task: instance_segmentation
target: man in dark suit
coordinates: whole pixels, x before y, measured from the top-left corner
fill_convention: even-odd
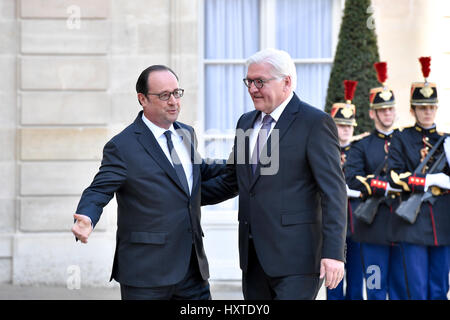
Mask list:
[[[245,299],[315,299],[324,277],[326,287],[334,289],[342,279],[344,272],[344,252],[346,233],[346,187],[340,163],[340,151],[336,126],[329,115],[301,101],[293,91],[296,85],[296,68],[287,52],[271,49],[266,49],[255,54],[247,60],[248,71],[244,82],[253,101],[256,110],[242,115],[237,124],[235,143],[227,165],[227,173],[213,181],[206,182],[203,193],[209,197],[217,197],[239,190],[239,238],[240,266],[243,272],[243,291]]]
[[[225,166],[221,164],[207,165],[196,152],[195,145],[196,140],[193,128],[176,121],[180,110],[180,100],[184,91],[179,88],[178,78],[174,72],[166,66],[155,65],[148,68],[141,73],[136,85],[138,99],[143,108],[134,122],[108,142],[104,148],[102,164],[92,183],[83,193],[74,216],[76,220],[72,231],[84,244],[100,218],[104,206],[116,195],[118,206],[116,248],[111,278],[120,283],[122,299],[210,299],[208,263],[205,254],[202,240],[203,234],[200,223],[200,210],[201,200],[206,205],[211,199],[206,196],[201,199],[201,182],[218,175]]]

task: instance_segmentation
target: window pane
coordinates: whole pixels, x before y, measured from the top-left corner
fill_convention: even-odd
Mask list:
[[[205,0],[205,59],[245,59],[259,49],[259,0]]]
[[[332,12],[333,0],[277,0],[277,46],[286,51],[295,59],[309,59],[332,58]],[[297,64],[298,82],[296,92],[301,99],[320,109],[324,109],[326,93],[331,67],[331,63],[313,63],[309,64]]]
[[[259,50],[259,0],[205,0],[205,59],[244,59]],[[245,76],[245,66],[238,64],[205,64],[205,130],[233,130],[240,115],[250,109],[252,104],[242,80]]]
[[[287,51],[294,59],[299,58],[332,58],[332,0],[277,0],[277,48]]]
[[[253,104],[247,91],[247,89],[242,80],[245,76],[245,66],[241,65],[207,65],[205,72],[205,127],[206,133],[211,130],[217,130],[224,134],[228,130],[234,130],[237,121],[240,115],[252,109]]]
[[[331,68],[331,64],[327,63],[321,64],[297,64],[296,66],[298,79],[296,92],[302,100],[319,109],[324,110],[327,89]]]

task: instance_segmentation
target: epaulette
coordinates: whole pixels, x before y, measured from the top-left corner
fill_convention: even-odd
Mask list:
[[[370,135],[370,132],[366,132],[362,133],[358,135],[352,137],[351,141],[352,143],[361,140],[366,137]]]
[[[398,127],[394,127],[394,131],[397,130],[400,132],[401,132],[405,129],[411,128],[414,126],[410,126],[402,127],[404,126],[400,126]]]

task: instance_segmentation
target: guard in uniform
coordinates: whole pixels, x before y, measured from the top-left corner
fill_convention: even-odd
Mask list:
[[[355,242],[350,238],[354,230],[353,223],[354,219],[353,212],[360,203],[360,192],[356,192],[347,188],[348,204],[348,220],[347,224],[346,255],[345,274],[346,288],[344,293],[344,281],[341,281],[339,285],[334,289],[327,289],[327,300],[363,300],[363,277],[360,253],[359,243]],[[341,149],[341,165],[344,167],[346,159],[352,144],[355,140],[353,136],[354,128],[357,125],[355,117],[356,113],[356,107],[352,102],[357,83],[356,81],[344,80],[345,103],[334,103],[330,113],[335,122],[337,127],[339,140]]]
[[[438,132],[434,122],[438,106],[437,85],[427,81],[430,71],[430,57],[421,57],[422,73],[426,81],[412,83],[411,90],[411,113],[416,119],[415,125],[394,134],[391,145],[388,161],[389,181],[392,186],[403,190],[402,200],[406,201],[413,193],[422,193],[432,187],[435,203],[424,202],[420,203],[420,210],[413,224],[394,214],[391,225],[392,240],[400,243],[404,261],[404,268],[394,273],[403,272],[403,277],[396,277],[400,284],[395,287],[399,290],[393,293],[395,299],[439,299],[446,300],[449,287],[449,280],[448,247],[450,243],[450,188],[449,167],[447,163],[441,172],[428,172],[438,156],[433,156],[426,166],[425,170],[415,173],[416,169],[423,160],[429,151],[443,134]],[[443,144],[438,152],[445,152]]]
[[[345,168],[347,185],[351,189],[360,191],[364,200],[368,199],[373,196],[382,196],[383,200],[378,207],[373,221],[369,224],[359,219],[355,219],[353,239],[360,244],[363,272],[366,279],[366,291],[368,300],[386,300],[389,288],[389,273],[392,255],[397,253],[388,238],[390,220],[398,201],[394,191],[387,182],[386,174],[387,160],[391,137],[394,133],[393,126],[395,118],[395,99],[393,91],[388,88],[385,83],[387,78],[387,62],[380,62],[374,64],[378,76],[378,80],[383,86],[370,89],[370,107],[369,116],[374,120],[375,130],[368,136],[353,145],[348,156]]]

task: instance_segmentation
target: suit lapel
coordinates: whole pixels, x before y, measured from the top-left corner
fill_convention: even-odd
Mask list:
[[[278,146],[280,141],[281,141],[288,131],[290,126],[295,119],[297,114],[300,109],[300,101],[295,92],[293,97],[284,110],[274,128],[279,130],[279,138],[272,142],[272,150],[276,150]]]
[[[184,192],[185,192],[183,187],[172,165],[167,158],[153,134],[149,128],[145,124],[142,120],[142,111],[141,111],[135,121],[135,133],[139,142],[147,152],[161,168],[163,170],[164,170],[171,180]]]
[[[300,101],[294,92],[294,95],[282,113],[275,126],[273,130],[277,129],[279,133],[278,139],[272,139],[272,132],[269,136],[266,143],[261,152],[261,154],[265,154],[269,156],[272,151],[277,149],[281,140],[285,136],[288,131],[290,126],[294,120],[299,110],[300,106]],[[252,189],[260,176],[261,170],[261,165],[262,164],[258,163],[256,169],[255,174],[252,175],[252,179],[250,185],[250,189]],[[251,172],[251,165],[247,165],[250,167],[250,174]],[[269,152],[267,150],[270,145]],[[279,153],[283,151],[278,150]]]

